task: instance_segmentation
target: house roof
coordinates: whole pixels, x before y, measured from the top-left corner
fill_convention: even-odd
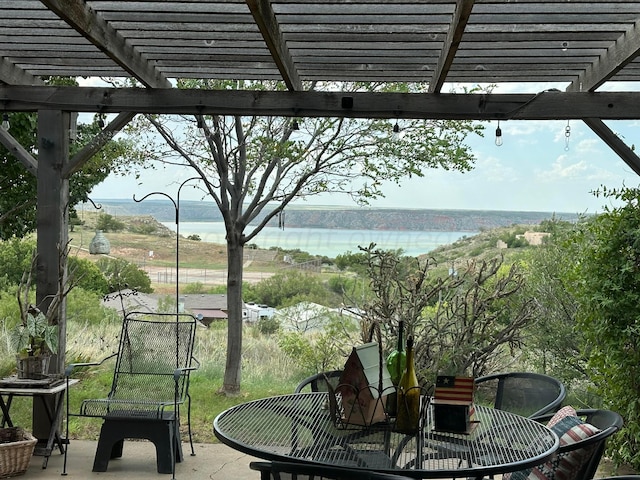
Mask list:
[[[227,294],[185,294],[180,297],[184,298],[185,308],[189,310],[227,310]]]

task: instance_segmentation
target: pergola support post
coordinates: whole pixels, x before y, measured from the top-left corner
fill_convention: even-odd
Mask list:
[[[69,113],[58,110],[38,110],[38,158],[37,181],[37,243],[36,302],[43,311],[47,309],[53,295],[57,293],[59,282],[60,248],[66,248],[68,241],[69,182],[67,178],[63,178],[62,173],[69,160]],[[50,367],[50,373],[58,374],[64,371],[66,343],[66,303],[64,299],[58,311],[57,320],[59,331],[59,345],[58,354],[53,357]],[[39,439],[47,439],[50,431],[50,423],[40,402],[33,402],[33,434]],[[66,276],[66,264],[64,270]]]

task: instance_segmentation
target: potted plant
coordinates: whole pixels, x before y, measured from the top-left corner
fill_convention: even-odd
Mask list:
[[[16,352],[18,378],[42,379],[47,376],[51,356],[58,353],[58,332],[57,317],[60,306],[64,299],[77,284],[73,279],[73,275],[65,275],[65,267],[69,251],[68,246],[60,250],[59,261],[59,276],[57,292],[44,300],[51,300],[44,311],[38,306],[31,304],[29,297],[36,265],[37,253],[33,254],[30,267],[23,275],[16,293],[20,312],[20,321],[16,327],[11,333],[11,343]]]

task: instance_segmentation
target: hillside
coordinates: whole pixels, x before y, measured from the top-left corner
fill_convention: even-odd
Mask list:
[[[513,225],[535,225],[554,216],[569,221],[575,221],[579,215],[567,213],[473,210],[421,209],[417,208],[407,209],[382,209],[347,207],[326,207],[292,206],[285,209],[284,222],[287,227],[363,230],[474,232]],[[169,201],[153,200],[137,203],[131,200],[106,200],[99,201],[105,211],[112,215],[123,216],[151,216],[160,222],[168,222],[175,221],[175,209]],[[180,220],[186,222],[219,222],[223,220],[214,204],[210,202],[180,201]],[[269,226],[278,227],[278,220],[274,219]],[[85,209],[90,212],[94,208],[87,205]]]

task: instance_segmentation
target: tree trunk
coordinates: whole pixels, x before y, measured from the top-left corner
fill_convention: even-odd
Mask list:
[[[229,394],[237,394],[240,390],[242,350],[243,306],[242,294],[243,262],[243,244],[241,240],[241,235],[231,235],[227,234],[227,248],[228,270],[227,285],[228,331],[226,364],[222,392]]]

